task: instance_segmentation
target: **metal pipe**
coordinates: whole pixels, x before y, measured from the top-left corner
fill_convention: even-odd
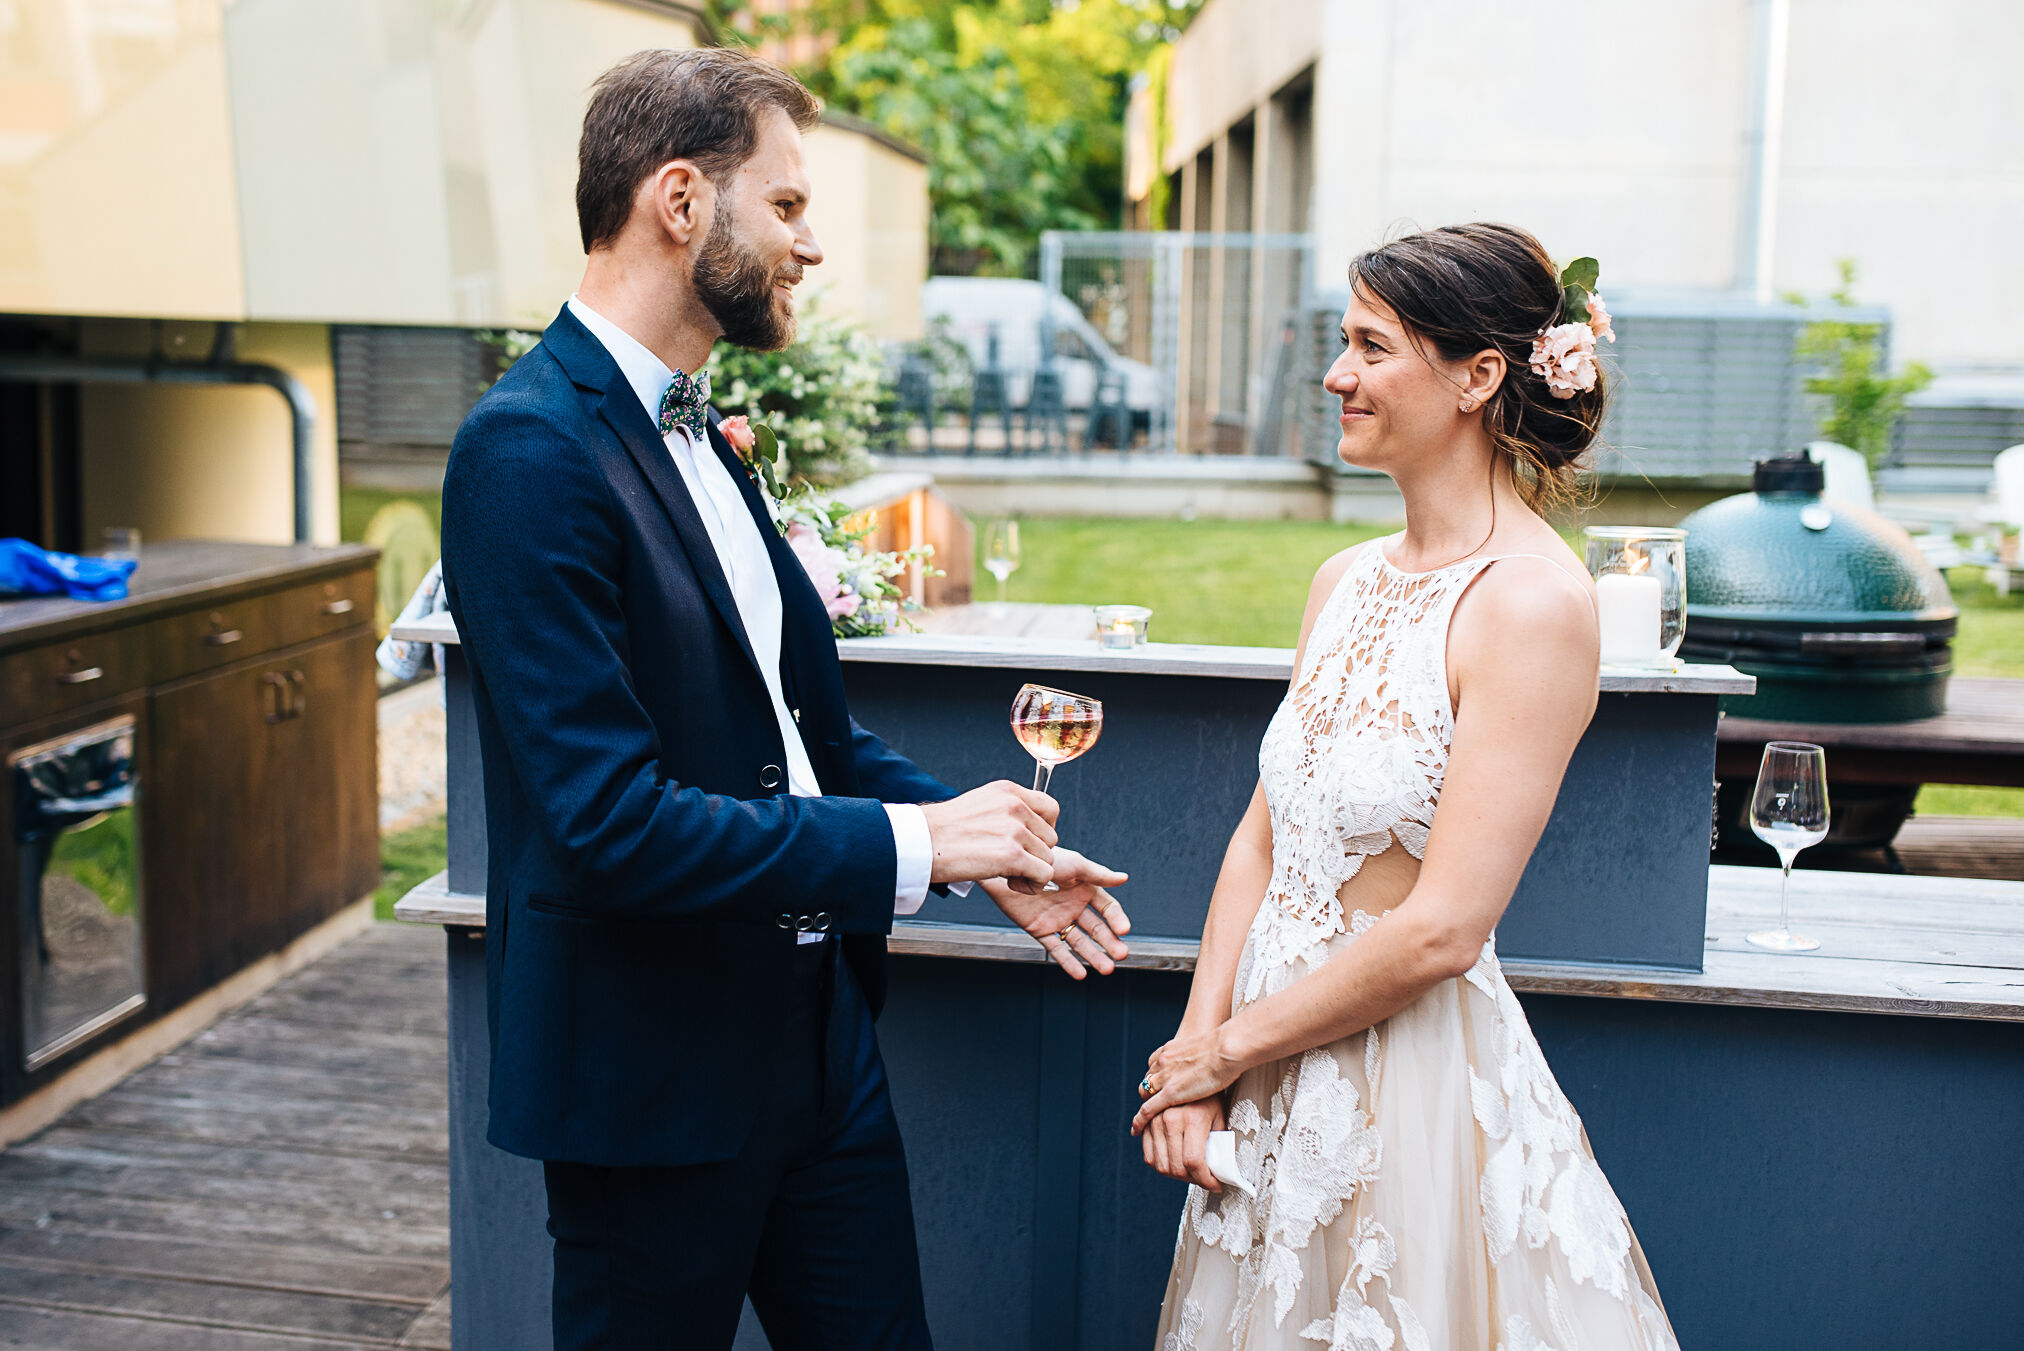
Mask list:
[[[262,385],[278,391],[289,404],[292,427],[293,455],[294,539],[305,544],[312,539],[313,495],[313,438],[316,419],[316,400],[304,383],[290,372],[272,365],[226,359],[200,363],[165,362],[157,359],[119,360],[70,356],[0,354],[0,383],[158,383],[228,385]],[[230,357],[231,339],[221,330],[214,356]]]

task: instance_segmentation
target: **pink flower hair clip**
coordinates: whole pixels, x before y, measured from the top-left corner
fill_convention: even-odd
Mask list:
[[[1544,379],[1552,396],[1563,399],[1594,389],[1598,375],[1596,340],[1616,341],[1611,317],[1595,287],[1599,274],[1599,265],[1593,257],[1582,257],[1569,264],[1560,275],[1562,301],[1557,323],[1541,329],[1534,339],[1529,359],[1531,370]]]

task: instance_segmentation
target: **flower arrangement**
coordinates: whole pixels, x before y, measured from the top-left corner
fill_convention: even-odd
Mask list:
[[[1573,260],[1561,273],[1562,301],[1558,323],[1542,329],[1534,340],[1529,360],[1531,370],[1544,379],[1552,396],[1563,399],[1594,389],[1597,380],[1596,345],[1599,338],[1615,343],[1612,320],[1595,288],[1599,275],[1599,263],[1591,256]]]
[[[884,372],[879,344],[859,326],[824,315],[812,304],[801,313],[797,340],[778,353],[766,353],[718,343],[708,362],[717,406],[754,420],[769,419],[791,449],[782,469],[790,483],[832,486],[861,476],[868,467],[866,452],[878,415]]]
[[[791,486],[780,478],[781,450],[778,439],[766,423],[753,424],[746,414],[724,418],[718,428],[769,501],[778,528],[824,603],[836,638],[883,635],[901,623],[913,627],[907,615],[919,608],[894,581],[919,563],[932,575],[941,575],[931,567],[932,545],[903,551],[873,551],[863,545],[876,523],[839,502],[822,496],[805,480]]]

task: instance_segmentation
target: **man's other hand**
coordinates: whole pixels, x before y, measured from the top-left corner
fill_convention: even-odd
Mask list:
[[[1030,895],[996,879],[983,883],[986,891],[1003,912],[1041,944],[1052,960],[1074,979],[1083,979],[1086,965],[1108,975],[1130,953],[1121,936],[1130,931],[1130,921],[1122,905],[1104,889],[1125,883],[1127,875],[1091,861],[1070,848],[1055,848],[1052,888]]]

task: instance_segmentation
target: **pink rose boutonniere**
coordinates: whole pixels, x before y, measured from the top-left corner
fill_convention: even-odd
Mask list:
[[[722,418],[717,429],[755,482],[776,502],[784,501],[788,491],[778,480],[776,468],[778,460],[778,443],[771,429],[762,423],[755,427],[746,414]]]

